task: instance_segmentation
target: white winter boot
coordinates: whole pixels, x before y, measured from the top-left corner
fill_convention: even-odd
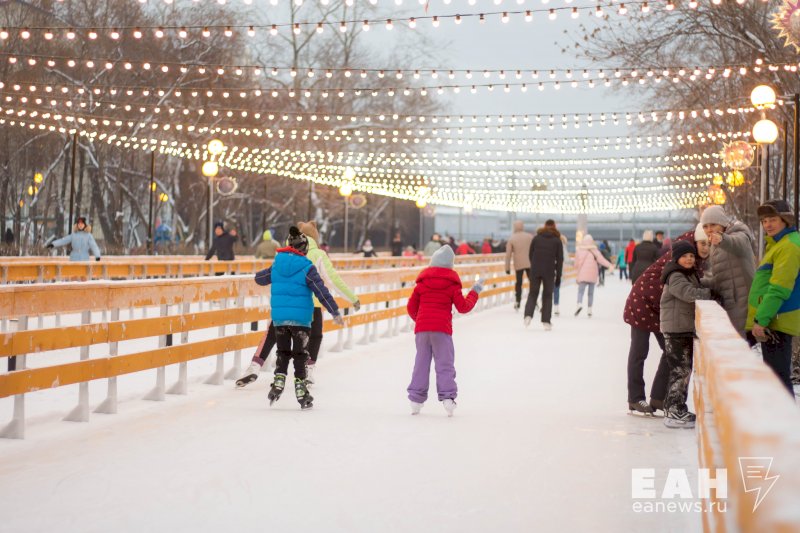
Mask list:
[[[424,404],[412,401],[410,402],[411,410],[411,415],[415,415],[419,414]]]
[[[447,413],[448,417],[452,417],[454,413],[454,411],[457,406],[456,402],[454,400],[450,399],[445,399],[444,401],[443,399],[443,404],[444,408]]]
[[[559,306],[557,305],[554,306],[554,311],[553,311],[555,316],[560,316]]]
[[[314,378],[315,373],[316,363],[312,364],[308,364],[306,368],[306,385],[309,386],[315,384],[315,376]]]
[[[550,331],[552,330],[552,326],[551,323],[545,322],[543,325],[545,331]]]
[[[588,316],[591,317],[592,315],[592,307],[588,307]]]

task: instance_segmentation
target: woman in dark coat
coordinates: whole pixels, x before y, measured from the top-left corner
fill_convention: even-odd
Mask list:
[[[653,233],[650,229],[644,232],[642,242],[635,247],[633,254],[633,259],[630,272],[631,283],[635,283],[639,276],[651,265],[657,261],[660,256],[660,245],[653,241]]]
[[[660,331],[660,302],[663,290],[661,278],[665,265],[671,260],[672,254],[668,252],[647,268],[635,282],[626,302],[623,319],[631,328],[631,340],[627,365],[628,383],[628,403],[631,410],[646,413],[653,413],[655,409],[663,409],[663,401],[666,395],[669,375],[669,370],[664,353],[664,338]],[[661,348],[662,353],[657,372],[652,385],[649,405],[646,401],[644,378],[644,364],[649,352],[650,334],[654,334]],[[709,255],[708,239],[699,224],[694,231],[685,232],[674,241],[688,241],[697,247],[699,256],[697,266],[702,276],[702,263]]]

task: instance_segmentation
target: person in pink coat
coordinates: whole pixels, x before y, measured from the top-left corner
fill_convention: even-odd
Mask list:
[[[588,315],[592,317],[592,310],[594,289],[599,277],[599,265],[607,268],[613,271],[613,265],[601,255],[590,233],[586,234],[577,248],[574,261],[575,267],[577,273],[576,280],[578,284],[578,293],[577,308],[575,312],[576,317],[582,310],[584,292],[588,286]]]

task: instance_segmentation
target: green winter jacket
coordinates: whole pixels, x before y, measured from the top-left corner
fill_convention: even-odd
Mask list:
[[[335,269],[327,254],[319,248],[317,242],[312,238],[307,236],[308,242],[308,251],[306,256],[317,269],[326,286],[330,287],[332,285],[336,292],[346,299],[351,303],[355,303],[358,299],[357,295],[348,286],[341,278]],[[321,307],[320,301],[314,296],[314,307]]]
[[[773,238],[766,236],[766,252],[755,274],[748,298],[748,313],[746,329],[751,330],[755,322],[762,326],[794,336],[800,335],[800,236],[795,228],[787,228]]]

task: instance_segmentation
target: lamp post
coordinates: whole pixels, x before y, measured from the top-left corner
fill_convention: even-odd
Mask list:
[[[215,161],[215,157],[220,155],[225,149],[224,144],[219,139],[214,139],[208,142],[207,149],[208,153],[212,156],[209,160],[204,162],[201,168],[202,174],[208,178],[208,185],[209,189],[208,200],[208,242],[209,248],[212,244],[214,235],[213,209],[214,199],[214,178],[219,172],[219,164]]]
[[[420,246],[422,246],[424,235],[424,209],[428,203],[423,199],[418,199],[416,202],[416,206],[419,210],[419,238]]]
[[[349,206],[349,199],[353,191],[353,187],[349,180],[340,186],[339,191],[340,195],[344,198],[345,211],[344,222],[344,252],[348,253],[348,228]],[[348,170],[353,170],[349,166],[345,173],[345,179],[352,174]],[[352,173],[354,178],[354,172]]]
[[[751,93],[751,102],[755,108],[762,110],[762,117],[753,127],[752,133],[754,139],[761,149],[761,173],[759,203],[762,204],[768,199],[769,189],[769,173],[768,169],[769,145],[775,142],[779,134],[777,125],[774,122],[767,118],[763,110],[774,106],[776,99],[775,91],[770,87],[766,85],[760,85],[753,89]],[[759,258],[763,253],[763,243],[764,239],[763,232],[759,230]]]

